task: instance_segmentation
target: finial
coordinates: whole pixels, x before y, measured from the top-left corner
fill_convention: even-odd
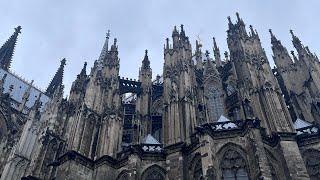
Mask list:
[[[109,39],[110,35],[110,30],[108,30],[106,34],[106,38]]]
[[[114,38],[114,46],[116,46],[117,40],[117,38]]]
[[[255,33],[252,25],[249,25],[250,30],[252,35],[256,34]]]
[[[225,60],[228,61],[230,59],[228,58],[229,56],[227,51],[224,52]]]
[[[227,17],[229,24],[232,24],[231,19],[231,17],[229,16]]]
[[[21,26],[19,26],[15,28],[15,32],[17,33],[21,33],[21,28],[22,30]]]
[[[217,46],[216,41],[214,36],[213,39],[214,48],[217,49]]]
[[[184,31],[183,27],[185,26],[182,24],[179,26],[181,27],[181,31]]]
[[[208,50],[206,50],[205,54],[208,60],[209,60],[209,54],[210,54]]]
[[[148,50],[146,48],[145,52],[145,56],[149,55],[148,54]]]
[[[9,94],[11,94],[14,88],[14,85],[11,84],[9,87]]]
[[[289,30],[292,35],[294,35],[293,32],[293,30],[291,29]]]
[[[166,48],[169,49],[169,38],[166,38]]]
[[[66,65],[66,59],[64,57],[61,61],[61,65],[59,66],[63,66]]]
[[[239,22],[241,20],[238,12],[236,12],[236,15]]]
[[[3,83],[6,79],[7,75],[7,74],[8,73],[5,73],[2,78]]]
[[[289,52],[291,52],[291,55],[295,56],[295,54],[293,50]]]
[[[294,31],[290,29],[290,33],[292,36],[293,38],[295,36],[293,32]]]
[[[83,68],[82,69],[80,73],[80,75],[85,75],[86,73],[87,62],[84,62]]]
[[[269,29],[269,32],[271,36],[274,36],[272,30],[273,29]]]
[[[87,62],[85,60],[83,67],[84,72],[85,71],[87,66]]]

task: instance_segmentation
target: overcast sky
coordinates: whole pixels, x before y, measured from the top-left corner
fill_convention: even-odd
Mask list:
[[[203,45],[203,51],[207,49],[212,50],[212,37],[215,36],[222,54],[227,48],[226,38],[227,22],[227,16],[231,16],[232,21],[236,21],[235,13],[239,12],[248,27],[251,23],[257,30],[270,61],[271,55],[269,28],[273,29],[274,33],[289,50],[293,49],[289,29],[293,29],[303,42],[310,47],[311,51],[319,54],[320,46],[319,10],[320,6],[320,1],[316,0],[179,0],[103,0],[99,1],[61,0],[0,0],[0,44],[4,43],[13,32],[15,26],[22,25],[22,32],[19,37],[11,69],[15,72],[29,81],[33,79],[40,88],[45,89],[60,63],[61,58],[67,58],[67,65],[65,69],[64,83],[68,92],[72,82],[83,66],[84,61],[88,62],[88,72],[93,64],[94,60],[98,58],[104,42],[107,30],[111,29],[111,38],[118,38],[120,65],[120,75],[131,78],[137,78],[138,72],[145,49],[149,49],[149,57],[154,76],[162,73],[163,59],[163,46],[166,37],[170,37],[174,25],[185,24],[184,28],[194,47],[195,40],[200,38]]]

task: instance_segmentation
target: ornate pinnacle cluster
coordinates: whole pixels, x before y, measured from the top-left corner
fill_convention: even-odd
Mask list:
[[[172,34],[173,44],[172,42],[173,48],[184,47],[188,49],[190,49],[189,38],[190,37],[186,36],[184,29],[184,25],[181,24],[180,29],[180,34],[178,31],[176,26],[174,26],[174,30],[173,30]],[[170,48],[169,45],[169,39],[167,39],[167,43],[166,44],[165,49],[169,49]]]
[[[21,26],[18,26],[15,30],[14,34],[10,37],[0,49],[0,67],[3,69],[7,70],[9,69],[11,65],[12,59],[14,53],[14,49],[17,41],[18,34],[21,33]]]

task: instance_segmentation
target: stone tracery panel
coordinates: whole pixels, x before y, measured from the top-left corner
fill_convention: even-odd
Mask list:
[[[142,177],[141,179],[144,180],[165,180],[165,175],[166,173],[164,169],[157,165],[153,165],[149,167],[143,172]]]
[[[249,180],[248,166],[246,160],[240,152],[242,150],[236,150],[236,148],[232,147],[233,148],[227,146],[224,152],[220,161],[221,179],[226,180],[240,180],[238,179],[245,180]]]

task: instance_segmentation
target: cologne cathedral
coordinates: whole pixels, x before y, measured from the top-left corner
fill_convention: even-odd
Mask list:
[[[17,27],[12,35],[0,49],[0,180],[191,180],[320,180],[320,62],[316,54],[312,53],[291,30],[292,42],[296,51],[288,51],[270,30],[273,59],[276,66],[272,68],[260,41],[258,33],[252,26],[246,27],[244,22],[237,12],[235,23],[228,17],[227,37],[228,51],[221,53],[213,37],[213,51],[204,51],[200,42],[196,41],[193,47],[182,24],[180,28],[173,27],[172,37],[164,41],[163,74],[152,78],[151,56],[146,49],[141,62],[138,80],[123,77],[119,75],[120,63],[117,39],[109,43],[110,34],[108,32],[100,55],[87,73],[86,62],[73,83],[66,99],[64,95],[63,74],[67,59],[63,59],[45,92],[14,73],[10,69],[14,49],[22,27]]]

